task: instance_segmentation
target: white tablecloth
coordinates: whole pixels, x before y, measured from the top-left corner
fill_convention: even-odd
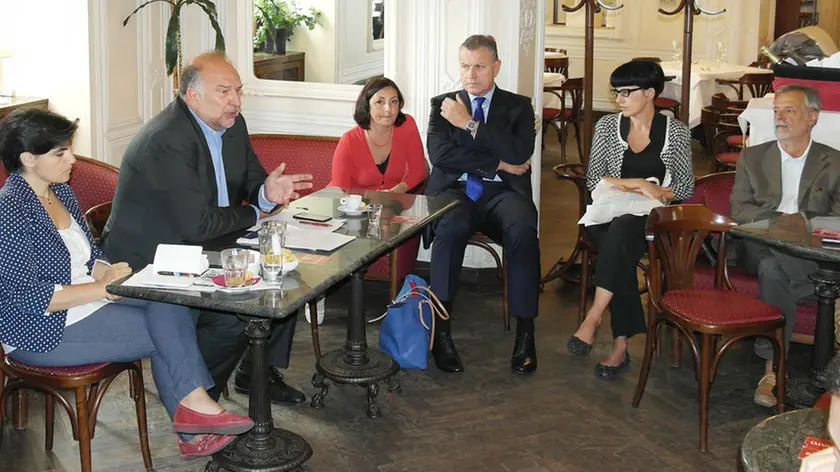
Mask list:
[[[558,73],[544,73],[544,87],[557,87],[562,86],[566,79],[565,75]],[[543,107],[561,108],[558,97],[552,93],[544,93],[543,98],[544,102]]]
[[[750,100],[747,109],[739,115],[738,120],[742,129],[745,133],[749,124],[749,137],[747,145],[751,146],[774,140],[776,139],[775,132],[772,96]],[[818,121],[812,132],[812,139],[818,142],[836,149],[840,149],[840,112],[832,111],[821,111]]]
[[[726,93],[734,98],[734,91],[729,87],[718,87],[715,80],[736,80],[748,73],[772,73],[772,70],[748,67],[731,64],[725,64],[723,67],[715,61],[702,60],[693,62],[690,78],[690,86],[689,127],[694,127],[700,125],[702,108],[711,104],[711,99],[714,94],[720,92]],[[677,76],[674,80],[667,82],[661,97],[681,100],[682,76],[682,63],[678,61],[664,61],[660,64],[666,76]]]
[[[544,58],[547,59],[560,59],[565,58],[568,56],[566,54],[558,52],[545,52],[544,54]]]

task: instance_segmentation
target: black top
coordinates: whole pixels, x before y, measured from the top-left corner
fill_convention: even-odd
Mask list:
[[[390,154],[389,154],[383,162],[379,164],[377,164],[377,167],[381,174],[384,176],[385,173],[389,162]]]
[[[664,182],[666,168],[661,158],[661,154],[664,146],[667,127],[667,116],[656,112],[652,121],[649,138],[650,142],[641,152],[635,153],[629,145],[624,153],[621,171],[621,178],[639,178],[646,179],[650,177],[657,177],[661,186]],[[627,143],[630,129],[630,119],[622,116],[620,120],[620,136]]]

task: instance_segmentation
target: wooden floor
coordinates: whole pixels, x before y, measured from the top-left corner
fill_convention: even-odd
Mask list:
[[[467,368],[462,374],[442,374],[436,370],[400,372],[403,394],[382,392],[383,417],[374,421],[365,417],[365,396],[360,388],[332,387],[324,409],[273,407],[274,422],[307,438],[315,452],[309,464],[315,472],[352,472],[509,471],[528,472],[591,471],[736,471],[738,446],[749,429],[770,413],[752,402],[752,392],[763,368],[747,343],[732,350],[723,360],[711,394],[709,453],[698,453],[698,394],[691,362],[687,356],[681,368],[669,368],[663,358],[655,362],[641,406],[637,410],[630,407],[644,345],[644,335],[630,341],[631,369],[623,378],[610,382],[595,378],[593,365],[609,351],[612,337],[603,329],[590,359],[575,358],[566,351],[566,341],[575,329],[575,287],[554,282],[541,294],[537,337],[540,369],[531,377],[514,376],[508,367],[514,336],[503,333],[500,302],[501,286],[489,273],[466,272],[461,294],[455,305],[453,327],[455,341]],[[43,402],[39,394],[30,394],[29,429],[17,432],[6,423],[0,459],[1,472],[79,471],[76,443],[71,438],[67,416],[57,412],[55,448],[50,454],[43,451]],[[127,393],[127,380],[118,379],[103,402],[93,446],[94,471],[144,471],[138,443],[134,411]],[[549,171],[560,157],[553,130],[543,161],[541,241],[543,273],[561,255],[569,254],[576,232],[576,197],[570,185],[557,182]],[[181,460],[169,420],[156,395],[150,372],[146,378],[152,456],[157,471],[202,471],[206,460]],[[315,368],[307,324],[299,322],[292,364],[285,378],[309,395],[314,391],[309,382]],[[341,348],[345,332],[347,289],[341,288],[327,300],[328,315],[321,331],[324,350]],[[380,314],[387,299],[384,283],[370,282],[366,288],[368,315]],[[793,367],[806,365],[808,348],[796,345],[790,356]],[[247,398],[234,393],[226,408],[247,413]],[[694,166],[703,175],[709,164],[701,155]],[[376,328],[368,328],[369,341],[376,346]],[[569,144],[570,159],[577,159],[574,143]]]

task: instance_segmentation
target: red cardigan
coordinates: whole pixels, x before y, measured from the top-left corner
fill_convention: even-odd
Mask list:
[[[423,182],[427,175],[427,170],[422,143],[416,123],[410,115],[406,114],[406,121],[400,126],[394,128],[390,156],[384,177],[380,172],[375,163],[365,136],[365,130],[357,126],[346,132],[339,141],[333,159],[331,180],[328,186],[377,190],[388,190],[402,182],[411,189]]]

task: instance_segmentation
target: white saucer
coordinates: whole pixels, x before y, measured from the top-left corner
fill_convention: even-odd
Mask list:
[[[340,205],[337,209],[346,215],[351,216],[359,216],[367,212],[363,209],[351,210],[342,205]]]

